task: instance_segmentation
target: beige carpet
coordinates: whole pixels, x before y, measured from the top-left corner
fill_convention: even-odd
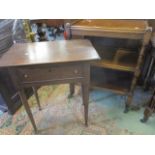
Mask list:
[[[76,92],[73,98],[68,98],[69,90],[68,85],[57,85],[53,86],[47,86],[40,88],[38,92],[42,107],[42,111],[39,111],[35,101],[34,95],[29,99],[29,103],[31,107],[39,132],[38,134],[65,135],[70,134],[81,135],[93,134],[93,135],[116,134],[153,134],[155,133],[153,129],[154,127],[154,118],[147,124],[143,124],[138,121],[142,116],[142,111],[138,112],[131,112],[127,114],[123,114],[124,106],[124,98],[110,92],[97,91],[95,90],[90,92],[89,111],[89,126],[85,128],[84,121],[84,117],[82,101],[81,94],[81,90],[79,86],[76,86]],[[0,134],[34,134],[33,129],[25,111],[22,105],[22,107],[15,115],[11,116],[6,113],[0,117]],[[129,126],[131,122],[131,118],[134,120],[132,125],[136,124],[135,128]],[[128,121],[130,123],[125,123]]]

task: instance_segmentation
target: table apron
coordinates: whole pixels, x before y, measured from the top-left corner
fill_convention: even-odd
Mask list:
[[[82,77],[76,77],[74,78],[59,79],[55,79],[39,81],[24,82],[20,84],[20,88],[22,88],[34,86],[40,86],[49,85],[52,84],[50,85],[56,84],[60,84],[75,83],[79,83],[77,82],[82,83],[86,83],[87,79],[88,78]]]
[[[58,65],[52,65],[54,66],[49,65],[31,66],[20,67],[10,68],[9,71],[13,81],[14,81],[14,83],[17,87],[17,89],[20,89],[25,87],[40,86],[56,84],[78,83],[89,83],[90,69],[90,64],[80,63],[72,63],[74,64]]]

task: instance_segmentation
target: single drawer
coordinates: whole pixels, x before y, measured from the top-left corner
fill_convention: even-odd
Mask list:
[[[56,80],[61,80],[70,78],[83,77],[84,75],[84,69],[83,65],[77,65],[72,64],[74,65],[62,65],[54,66],[50,65],[40,66],[32,66],[20,67],[16,69],[17,73],[20,78],[20,81],[25,83],[28,82],[34,82]]]

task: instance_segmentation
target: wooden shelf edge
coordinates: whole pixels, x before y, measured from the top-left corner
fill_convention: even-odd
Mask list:
[[[122,71],[135,72],[135,70],[137,63],[138,56],[137,52],[132,51],[127,49],[123,49],[119,48],[118,50],[117,48],[115,54],[111,55],[110,54],[110,53],[114,53],[112,51],[108,51],[108,48],[105,55],[103,53],[106,51],[100,51],[104,56],[102,57],[104,58],[99,61],[93,62],[92,65],[93,66],[106,68],[111,69],[118,70]],[[107,52],[109,52],[109,55],[107,57]],[[131,62],[129,61],[130,59],[131,61]]]
[[[100,84],[102,85],[97,84],[99,85],[93,83],[89,86],[92,88],[98,89],[101,90],[108,90],[115,93],[122,95],[128,95],[126,94],[130,91],[129,90],[125,88],[122,88],[118,87],[120,88],[108,85],[104,84],[106,85]]]
[[[97,67],[101,67],[111,69],[123,71],[134,72],[135,72],[135,69],[136,65],[135,67],[127,66],[113,64],[107,61],[101,61],[103,60],[96,62],[94,62],[90,65]]]

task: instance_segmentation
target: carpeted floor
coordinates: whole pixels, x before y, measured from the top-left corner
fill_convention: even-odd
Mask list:
[[[127,135],[136,134],[155,134],[155,117],[151,117],[148,122],[144,124],[139,121],[143,116],[143,108],[137,111],[131,111],[126,114],[123,113],[124,107],[125,97],[106,91],[93,90],[90,92],[89,111],[89,126],[87,127],[84,126],[83,108],[81,96],[81,90],[79,86],[76,86],[76,92],[73,98],[68,98],[69,90],[68,85],[57,85],[53,86],[46,86],[39,89],[39,95],[42,107],[42,111],[39,111],[37,106],[33,95],[29,100],[29,103],[31,107],[39,132],[38,134],[45,134],[56,135],[54,134],[63,135],[69,134],[84,135],[90,134],[97,135],[118,135],[123,134]],[[33,129],[25,111],[23,105],[15,115],[11,116],[6,113],[0,116],[0,134],[34,134]],[[136,89],[135,95],[133,103],[136,104],[142,105],[147,101],[149,97],[149,93],[145,93],[140,89]]]

